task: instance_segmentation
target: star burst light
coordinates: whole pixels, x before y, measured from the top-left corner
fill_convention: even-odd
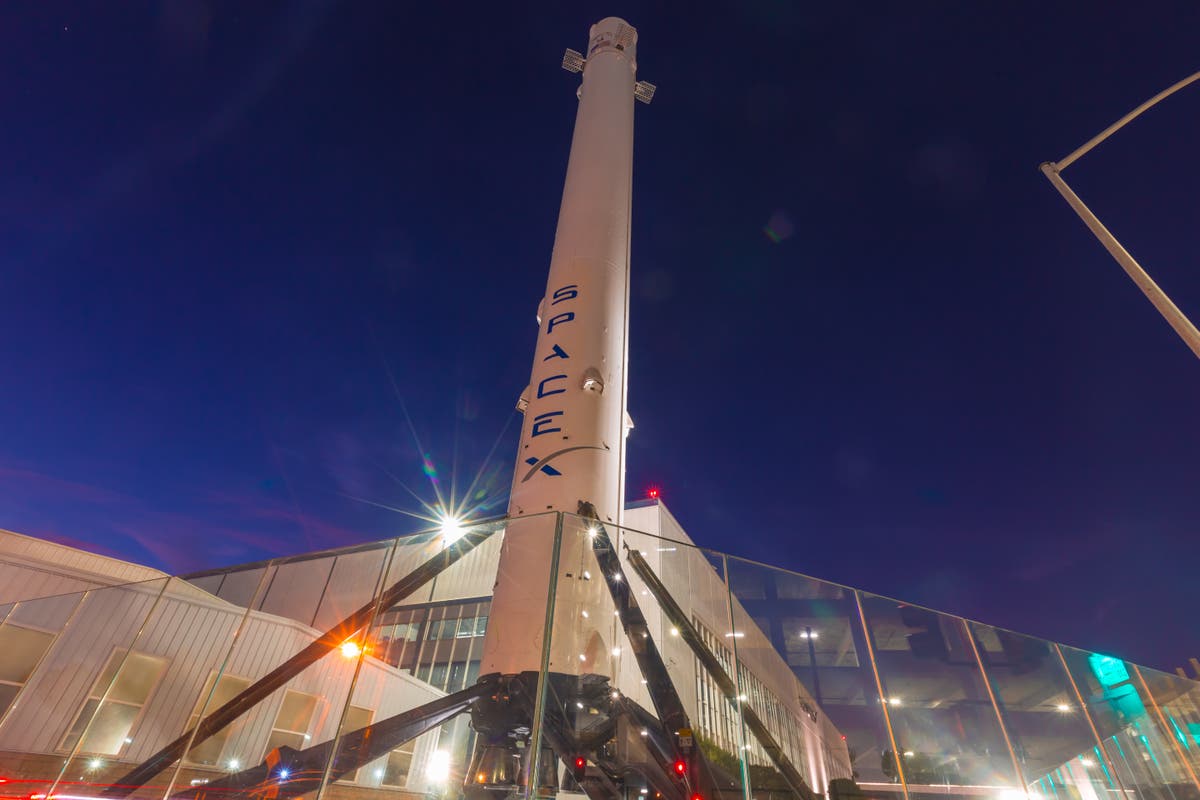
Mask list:
[[[461,491],[457,458],[452,461],[448,470],[444,462],[439,465],[432,450],[423,445],[405,405],[395,378],[384,364],[420,461],[421,472],[427,481],[434,498],[432,502],[428,501],[401,480],[398,476],[381,466],[381,470],[417,503],[416,509],[398,507],[394,504],[343,494],[347,498],[427,522],[438,534],[443,547],[448,547],[470,530],[471,520],[491,516],[506,498],[502,492],[491,490],[493,486],[506,485],[503,465],[492,464],[493,458],[513,418],[509,416],[482,463],[467,485],[465,491]]]

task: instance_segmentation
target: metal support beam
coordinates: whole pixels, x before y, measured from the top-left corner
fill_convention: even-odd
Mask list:
[[[317,639],[200,721],[194,730],[187,731],[116,781],[101,794],[107,797],[127,797],[168,766],[184,756],[188,748],[196,746],[214,735],[269,696],[305,669],[345,642],[368,624],[377,609],[386,609],[405,598],[459,560],[494,533],[497,527],[470,530],[453,544],[407,574],[388,589],[325,632]]]
[[[735,703],[745,722],[784,779],[798,796],[806,800],[816,800],[816,796],[757,714],[746,702],[740,700],[735,682],[728,674],[716,656],[704,642],[700,634],[643,557],[638,551],[626,547],[626,558],[659,603],[661,609],[680,632],[681,636],[703,666],[712,676],[721,691],[731,703]]]
[[[1063,180],[1058,165],[1052,162],[1041,164],[1041,171],[1106,249],[1196,356],[1200,359],[1200,332],[1151,278],[1139,264]]]

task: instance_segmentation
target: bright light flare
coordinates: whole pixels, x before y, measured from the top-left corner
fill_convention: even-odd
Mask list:
[[[347,658],[350,659],[358,657],[362,651],[360,646],[354,640],[348,640],[339,647],[342,655]]]
[[[447,514],[439,513],[439,518],[438,522],[443,548],[448,547],[460,539],[467,532],[463,526],[463,520],[451,514]]]
[[[432,783],[444,783],[449,779],[451,762],[449,752],[445,750],[438,750],[432,754],[428,763],[426,771],[426,776]]]

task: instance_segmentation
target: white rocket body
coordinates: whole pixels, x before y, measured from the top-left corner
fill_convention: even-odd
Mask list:
[[[554,529],[553,511],[578,514],[581,501],[591,505],[602,522],[620,524],[623,505],[625,456],[630,223],[637,33],[626,21],[609,17],[592,26],[546,291],[538,310],[539,328],[530,384],[521,400],[524,417],[509,505],[509,514],[480,673],[514,674],[540,668]],[[549,667],[553,673],[612,675],[609,643],[614,637],[613,620],[594,613],[608,595],[600,576],[585,578],[582,573],[595,563],[580,527],[568,523],[564,529],[557,586],[556,612]]]

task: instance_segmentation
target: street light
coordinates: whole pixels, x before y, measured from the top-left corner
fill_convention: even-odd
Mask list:
[[[1160,288],[1065,182],[1061,176],[1061,172],[1124,126],[1160,101],[1200,79],[1200,71],[1169,87],[1143,103],[1058,162],[1046,162],[1039,167],[1042,172],[1112,256],[1198,358],[1200,358],[1200,332]]]

